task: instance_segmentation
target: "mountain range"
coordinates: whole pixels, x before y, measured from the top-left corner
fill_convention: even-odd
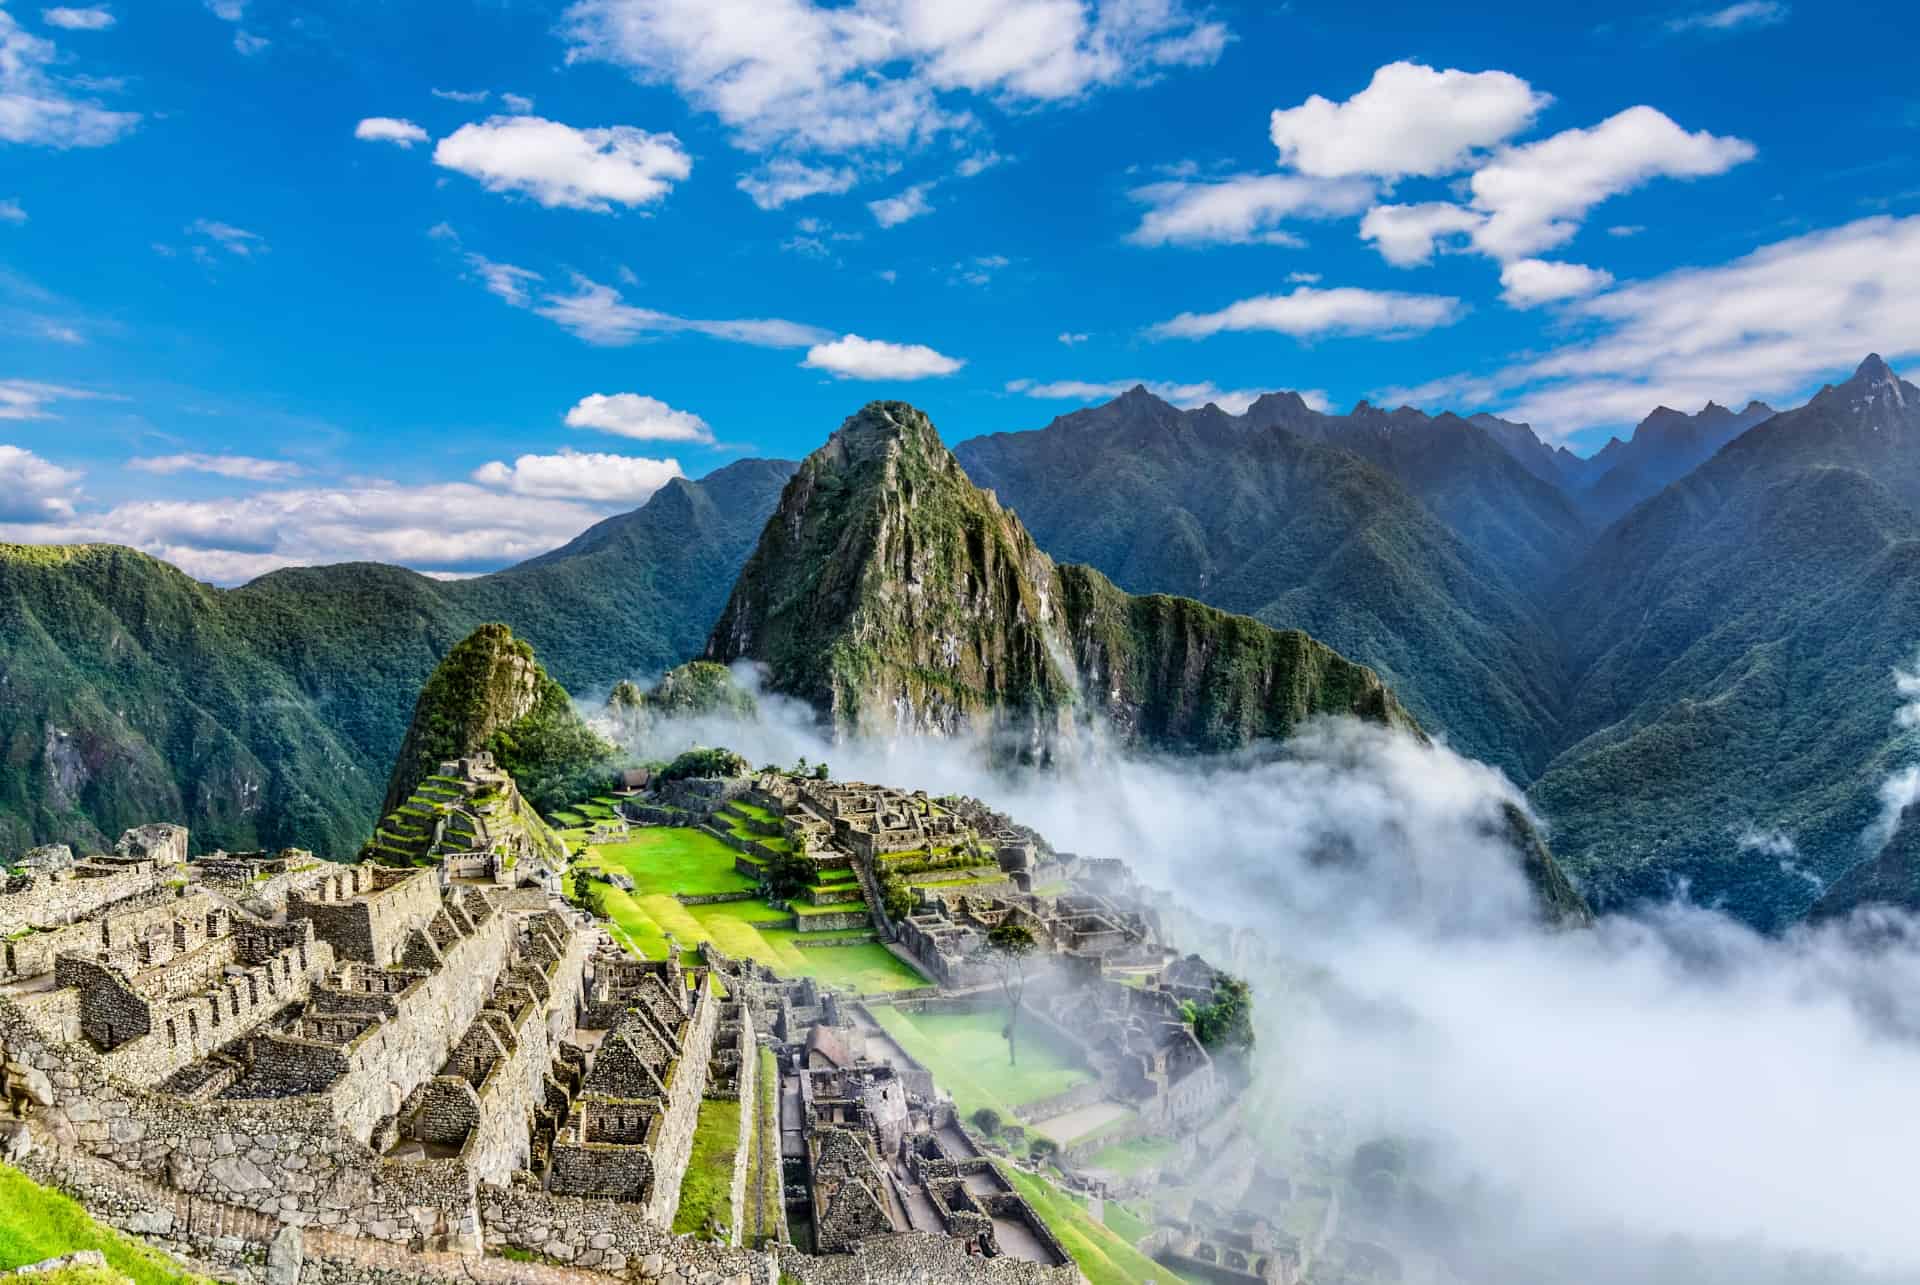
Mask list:
[[[0,547],[0,852],[51,839],[87,844],[158,815],[186,820],[206,845],[356,848],[378,813],[415,696],[437,661],[481,622],[502,621],[536,648],[555,680],[584,697],[699,655],[766,661],[774,685],[812,700],[844,726],[945,726],[990,715],[1017,738],[1100,716],[1137,744],[1218,749],[1340,703],[1309,694],[1277,715],[1240,689],[1251,664],[1271,682],[1321,654],[1386,683],[1377,699],[1526,786],[1564,864],[1601,907],[1686,888],[1764,928],[1792,922],[1823,894],[1906,885],[1860,873],[1880,782],[1907,762],[1892,679],[1920,636],[1920,392],[1874,358],[1797,410],[1655,410],[1631,436],[1584,460],[1507,420],[1360,407],[1338,416],[1275,393],[1233,416],[1213,406],[1181,411],[1139,389],[1031,432],[992,434],[946,449],[910,407],[881,403],[881,423],[855,420],[804,465],[744,460],[696,482],[680,480],[552,553],[490,576],[450,583],[368,563],[279,572],[236,590],[215,590],[127,549]],[[1228,641],[1240,649],[1220,679],[1193,680]],[[893,482],[856,485],[878,458]]]

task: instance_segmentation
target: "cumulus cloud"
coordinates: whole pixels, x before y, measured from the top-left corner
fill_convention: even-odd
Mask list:
[[[427,141],[429,135],[422,127],[408,120],[388,117],[373,117],[360,120],[355,129],[355,137],[360,140],[389,142],[409,149],[414,143]]]
[[[856,175],[851,167],[825,165],[816,166],[789,157],[774,159],[756,170],[740,176],[735,186],[748,195],[761,210],[772,210],[814,195],[845,193],[855,185]]]
[[[511,112],[517,114],[523,114],[530,113],[534,106],[534,99],[530,96],[509,92],[502,92],[500,96],[501,103]]]
[[[1752,158],[1757,150],[1747,141],[1700,131],[1689,133],[1654,108],[1636,105],[1591,128],[1566,130],[1540,141],[1505,149],[1469,179],[1472,205],[1487,216],[1472,235],[1476,247],[1503,261],[1537,254],[1572,239],[1587,211],[1598,203],[1659,177],[1690,178],[1720,174]]]
[[[65,149],[103,146],[113,143],[135,127],[141,118],[138,113],[112,110],[85,94],[83,79],[57,76],[49,70],[60,60],[54,43],[27,31],[4,9],[0,9],[0,141]]]
[[[1504,265],[1500,279],[1503,290],[1502,299],[1511,306],[1525,308],[1591,294],[1612,284],[1613,278],[1609,272],[1580,264],[1524,258]]]
[[[564,448],[556,455],[523,454],[510,464],[500,461],[489,462],[474,471],[472,479],[485,485],[505,489],[517,495],[590,501],[600,503],[642,504],[669,480],[683,475],[677,460],[653,459],[612,454],[579,452]]]
[[[112,27],[116,21],[115,16],[106,5],[98,5],[86,7],[55,7],[42,10],[42,18],[48,25],[68,30],[81,31],[99,31]]]
[[[971,178],[1007,162],[1008,158],[996,151],[987,151],[971,153],[960,160],[955,167],[955,172],[959,177]]]
[[[604,346],[623,346],[647,337],[687,332],[755,346],[781,348],[805,347],[825,342],[831,335],[820,328],[780,319],[735,319],[709,320],[689,318],[627,304],[615,288],[575,275],[572,294],[546,293],[530,305],[533,311],[587,342]]]
[[[1427,265],[1444,242],[1477,229],[1485,219],[1479,213],[1449,202],[1424,202],[1405,205],[1390,204],[1375,206],[1367,212],[1360,225],[1360,238],[1372,243],[1388,262],[1400,268]]]
[[[1269,131],[1282,163],[1310,176],[1333,177],[1365,175],[1391,180],[1411,176],[1440,177],[1469,167],[1477,154],[1525,130],[1551,99],[1518,77],[1501,71],[1471,73],[1454,69],[1440,70],[1405,61],[1379,67],[1366,88],[1341,104],[1314,94],[1298,107],[1272,112]]]
[[[135,470],[160,475],[171,475],[188,472],[205,473],[237,480],[260,482],[286,481],[301,475],[304,471],[300,466],[288,461],[234,455],[183,453],[156,457],[138,457],[128,461],[128,467]]]
[[[1589,428],[1637,423],[1655,405],[1742,404],[1753,397],[1780,403],[1824,379],[1845,376],[1869,350],[1893,359],[1920,355],[1920,299],[1896,284],[1920,278],[1920,217],[1878,216],[1772,243],[1725,264],[1680,269],[1569,303],[1565,312],[1589,333],[1530,359],[1487,372],[1456,375],[1423,390],[1467,406],[1489,406],[1557,440]]]
[[[1701,31],[1720,32],[1777,25],[1786,21],[1792,12],[1790,6],[1777,0],[1742,0],[1719,9],[1694,12],[1671,19],[1666,24],[1668,32],[1679,33]]]
[[[237,23],[243,19],[250,0],[205,0],[205,6],[210,13],[224,21]]]
[[[1129,195],[1150,208],[1127,239],[1137,245],[1198,245],[1218,243],[1262,243],[1297,246],[1303,242],[1280,226],[1290,218],[1323,219],[1353,215],[1365,209],[1376,191],[1373,182],[1359,178],[1324,179],[1283,174],[1265,175],[1244,174],[1217,181],[1170,181],[1138,187]]]
[[[1006,383],[1006,391],[1037,399],[1073,401],[1086,403],[1106,401],[1119,396],[1137,386],[1143,386],[1157,398],[1184,409],[1194,409],[1211,403],[1230,414],[1241,415],[1263,393],[1260,389],[1224,389],[1210,381],[1191,383],[1134,379],[1103,381],[1064,380],[1044,381],[1018,379]],[[1320,390],[1306,390],[1300,394],[1311,408],[1324,411],[1330,407],[1327,394]]]
[[[269,39],[244,30],[235,31],[232,43],[235,51],[243,56],[250,57],[265,50],[272,43]]]
[[[701,417],[691,412],[676,409],[653,397],[626,392],[609,395],[596,393],[584,397],[568,411],[564,421],[569,427],[597,431],[638,440],[679,441],[710,444],[714,441],[711,429]]]
[[[857,335],[847,334],[837,339],[812,345],[801,363],[803,367],[825,370],[839,378],[871,380],[912,380],[950,375],[962,367],[965,361],[944,355],[927,346],[865,339]]]
[[[1181,0],[1094,0],[1085,4],[1048,0],[1002,0],[990,5],[954,5],[941,0],[859,0],[847,5],[798,0],[576,0],[563,19],[571,60],[602,60],[624,68],[644,83],[668,84],[697,109],[716,115],[749,150],[798,149],[834,153],[902,147],[947,132],[973,129],[972,117],[942,99],[962,93],[984,94],[1020,105],[1069,100],[1101,87],[1144,81],[1171,67],[1207,65],[1217,59],[1229,36],[1222,25],[1199,17]]]
[[[0,442],[0,523],[34,524],[61,521],[72,517],[83,474],[79,471],[60,467],[24,448]],[[7,415],[6,384],[0,384],[0,418],[20,418]]]
[[[0,200],[0,222],[21,223],[28,221],[28,215],[24,208],[17,199]]]
[[[932,183],[921,183],[912,186],[893,196],[868,202],[868,208],[881,227],[890,228],[932,212],[933,208],[928,198]]]
[[[534,116],[497,116],[465,125],[435,145],[435,164],[473,177],[493,192],[526,194],[544,206],[607,213],[617,204],[633,208],[658,202],[691,173],[691,160],[672,133],[653,134],[630,126],[581,129]]]
[[[1302,285],[1289,293],[1251,297],[1210,313],[1183,313],[1150,329],[1152,335],[1164,338],[1202,338],[1226,331],[1273,331],[1301,338],[1335,335],[1407,336],[1452,324],[1465,313],[1459,298],[1343,287],[1324,289]]]

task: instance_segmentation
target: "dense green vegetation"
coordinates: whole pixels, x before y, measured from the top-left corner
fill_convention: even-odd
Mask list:
[[[163,818],[191,825],[200,849],[303,846],[332,857],[350,855],[371,832],[420,687],[450,648],[484,621],[502,621],[537,649],[556,682],[586,696],[632,676],[658,673],[696,652],[793,465],[777,461],[743,461],[697,481],[672,481],[640,509],[599,524],[560,550],[497,574],[451,583],[372,563],[285,570],[229,592],[210,588],[145,555],[114,547],[0,546],[0,751],[0,854],[55,840],[98,851],[128,827]]]
[[[140,1285],[204,1285],[203,1279],[179,1267],[164,1255],[94,1221],[80,1205],[63,1194],[38,1185],[14,1168],[0,1163],[0,1272],[82,1250],[100,1250],[113,1271],[132,1279]],[[76,1285],[90,1285],[89,1273],[75,1272],[69,1279]],[[97,1271],[90,1274],[93,1280],[105,1279]],[[33,1277],[35,1281],[56,1279],[52,1277]]]

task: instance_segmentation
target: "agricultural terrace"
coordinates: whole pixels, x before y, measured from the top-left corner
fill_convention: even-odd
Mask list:
[[[1010,1065],[1004,1031],[1005,1013],[996,1009],[964,1014],[909,1014],[889,1005],[872,1005],[871,1012],[888,1034],[934,1074],[936,1082],[949,1091],[962,1115],[969,1118],[982,1107],[991,1108],[1007,1121],[1014,1120],[1014,1108],[1049,1098],[1096,1078],[1075,1053],[1055,1045],[1034,1022],[1023,1023],[1017,1034],[1017,1062]]]
[[[684,949],[709,941],[728,955],[760,961],[788,976],[812,976],[825,985],[868,995],[916,989],[930,984],[918,970],[864,933],[802,934],[793,927],[795,913],[814,914],[853,909],[845,904],[827,908],[799,905],[787,910],[756,898],[687,906],[678,897],[752,893],[759,885],[736,869],[736,853],[711,835],[688,827],[635,827],[626,840],[587,846],[569,875],[570,895],[581,894],[580,869],[620,871],[634,879],[633,892],[596,882],[592,896],[624,947],[645,958],[665,958],[668,934]],[[566,831],[570,844],[582,844],[586,831]]]
[[[1063,1191],[1044,1178],[1008,1165],[1002,1171],[1053,1231],[1091,1285],[1180,1285],[1182,1278],[1138,1251],[1124,1232],[1093,1218],[1083,1199]],[[1138,1220],[1126,1214],[1114,1220],[1129,1233],[1139,1227]],[[1110,1209],[1118,1202],[1105,1202]]]

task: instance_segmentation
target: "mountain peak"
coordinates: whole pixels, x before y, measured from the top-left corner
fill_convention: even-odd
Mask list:
[[[1896,377],[1881,356],[1877,353],[1869,353],[1860,363],[1848,382],[1875,385],[1896,382]]]

